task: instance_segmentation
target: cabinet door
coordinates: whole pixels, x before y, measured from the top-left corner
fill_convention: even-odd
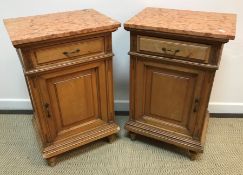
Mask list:
[[[194,136],[195,123],[197,120],[197,112],[200,106],[200,100],[201,88],[204,78],[204,72],[190,68],[164,64],[156,62],[152,62],[138,59],[137,64],[136,71],[135,86],[135,119],[148,124],[170,131],[187,136],[192,137]]]
[[[41,75],[38,78],[38,83],[42,99],[43,111],[45,118],[49,127],[49,140],[50,142],[61,140],[73,135],[84,132],[93,128],[101,125],[107,122],[107,110],[106,87],[105,65],[103,62],[99,62],[73,68],[66,69]]]

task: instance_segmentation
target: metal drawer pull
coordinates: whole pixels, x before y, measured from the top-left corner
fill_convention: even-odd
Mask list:
[[[198,112],[199,106],[199,99],[195,99],[194,107],[193,112]]]
[[[174,50],[172,49],[168,49],[164,47],[163,46],[162,50],[164,53],[172,55],[177,55],[175,54],[181,51],[178,49]]]
[[[44,105],[47,115],[48,119],[49,118],[51,117],[49,109],[49,105],[50,104],[46,103]]]
[[[75,54],[80,52],[80,49],[75,49],[77,50],[70,52],[66,52],[68,51],[63,52],[64,55],[69,57],[70,55]]]

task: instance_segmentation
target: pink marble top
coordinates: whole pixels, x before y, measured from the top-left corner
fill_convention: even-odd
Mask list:
[[[234,39],[236,30],[236,15],[234,14],[219,13],[211,12],[203,12],[184,10],[165,9],[161,8],[156,8],[148,7],[129,20],[123,26],[128,29],[131,28],[148,30],[173,33],[184,34],[198,36],[209,37],[223,39]]]
[[[87,9],[83,10],[65,12],[42,15],[25,17],[16,18],[12,19],[5,19],[4,23],[6,27],[13,45],[17,45],[31,42],[35,42],[50,39],[61,37],[77,35],[86,33],[103,31],[104,30],[115,30],[121,26],[119,22],[108,17],[92,9]]]

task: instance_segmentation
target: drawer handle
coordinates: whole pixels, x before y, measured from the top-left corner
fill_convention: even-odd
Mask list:
[[[181,51],[178,49],[174,50],[172,49],[168,49],[164,47],[163,46],[162,51],[166,54],[173,55],[177,55],[175,54]]]
[[[68,57],[72,55],[80,52],[80,49],[76,49],[75,51],[71,51],[71,52],[64,51],[63,54]]]
[[[49,109],[49,105],[50,104],[46,103],[44,105],[47,115],[48,119],[49,118],[51,117]]]
[[[195,99],[194,107],[193,112],[195,112],[193,113],[198,112],[199,106],[199,99],[197,99],[199,98]]]

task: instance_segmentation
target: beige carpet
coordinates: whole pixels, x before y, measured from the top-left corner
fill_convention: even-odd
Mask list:
[[[66,174],[71,175],[75,174],[94,175],[112,175],[119,174],[123,175],[138,174],[152,175],[157,174],[163,175],[168,174],[173,175],[202,175],[200,174],[211,175],[221,174],[228,175],[243,175],[243,119],[227,119],[211,118],[210,120],[206,143],[204,154],[196,161],[190,161],[185,155],[183,151],[167,144],[142,137],[138,138],[138,140],[133,142],[126,136],[126,132],[122,130],[118,139],[113,144],[109,144],[104,140],[97,141],[73,151],[59,158],[58,164],[54,167],[48,167],[41,156],[31,121],[31,115],[0,115],[0,175],[17,174],[29,175],[27,174],[59,175]],[[120,116],[117,119],[122,128],[125,122],[129,118]]]

